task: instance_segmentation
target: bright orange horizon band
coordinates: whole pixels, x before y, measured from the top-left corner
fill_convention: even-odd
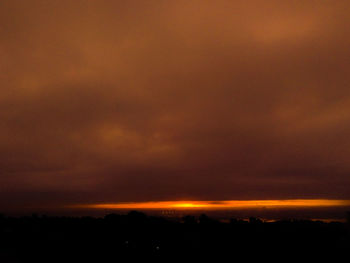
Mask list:
[[[81,208],[104,209],[201,209],[234,209],[275,208],[320,207],[333,207],[350,206],[350,200],[339,200],[317,199],[289,199],[287,200],[237,200],[215,201],[170,201],[148,202],[138,202],[116,203],[109,203],[91,204],[77,205],[69,206],[72,208]]]

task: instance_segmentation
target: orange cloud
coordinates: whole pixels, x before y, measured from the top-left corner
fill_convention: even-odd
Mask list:
[[[31,205],[48,206],[88,203],[96,204],[174,200],[211,200],[350,199],[350,143],[349,139],[350,129],[350,68],[349,1],[239,0],[116,1],[100,0],[36,0],[28,1],[1,1],[0,19],[0,209],[22,209]],[[189,201],[176,206],[189,206],[215,205]],[[227,206],[239,204],[222,203]]]

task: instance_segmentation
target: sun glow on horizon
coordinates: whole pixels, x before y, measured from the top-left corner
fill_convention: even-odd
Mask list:
[[[350,200],[340,200],[318,199],[288,199],[286,200],[236,200],[214,201],[170,201],[148,202],[136,202],[114,203],[83,204],[68,206],[71,208],[106,209],[201,209],[245,209],[268,208],[287,208],[320,207],[333,207],[350,206]]]

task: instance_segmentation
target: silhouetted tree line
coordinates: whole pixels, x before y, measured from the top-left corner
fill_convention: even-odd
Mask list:
[[[145,259],[164,260],[177,259],[181,261],[190,256],[198,258],[213,256],[218,257],[229,256],[232,262],[239,259],[270,259],[274,257],[281,260],[301,257],[320,258],[341,256],[348,254],[350,250],[350,233],[349,224],[337,222],[326,223],[319,221],[297,220],[288,220],[272,222],[264,222],[257,218],[251,218],[247,221],[235,219],[231,219],[229,223],[222,223],[204,214],[198,217],[188,215],[177,221],[159,217],[148,216],[142,212],[132,211],[126,215],[112,214],[107,215],[103,218],[83,217],[53,217],[36,215],[17,218],[0,215],[0,262],[117,262],[122,259]]]

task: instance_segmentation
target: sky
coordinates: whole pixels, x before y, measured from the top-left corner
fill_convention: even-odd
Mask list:
[[[346,0],[283,0],[236,0],[116,1],[104,0],[2,0],[0,4],[0,208],[22,209],[29,206],[50,206],[113,202],[143,202],[179,200],[350,199],[350,33],[350,2]]]

